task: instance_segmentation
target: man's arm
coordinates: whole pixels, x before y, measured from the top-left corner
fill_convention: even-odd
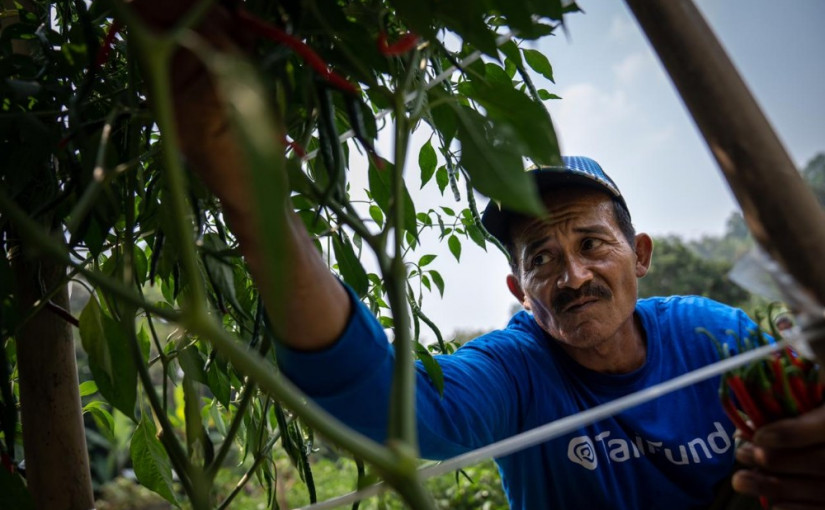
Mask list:
[[[249,265],[253,278],[260,284],[270,280],[269,265],[264,258],[259,236],[259,221],[249,174],[229,123],[226,112],[215,86],[206,69],[191,52],[179,50],[172,64],[172,91],[175,108],[175,119],[182,150],[192,169],[221,201],[226,219],[239,241],[241,251]],[[340,336],[351,313],[351,305],[345,290],[324,263],[299,218],[288,209],[289,230],[283,245],[291,260],[287,286],[289,290],[282,306],[286,306],[284,324],[275,326],[288,346],[301,350],[318,350],[329,346]],[[246,43],[244,34],[236,28],[231,15],[221,7],[214,7],[197,31],[214,47],[227,52],[241,52]],[[146,22],[157,28],[169,28],[195,2],[188,0],[170,2],[163,0],[139,0],[133,4]],[[273,303],[277,297],[264,295],[264,303]],[[264,284],[259,288],[266,289],[271,287]]]

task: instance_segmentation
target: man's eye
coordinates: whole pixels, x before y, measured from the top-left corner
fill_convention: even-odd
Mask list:
[[[600,247],[603,241],[593,238],[585,238],[582,243],[582,250],[589,250]]]
[[[533,267],[541,266],[550,262],[550,258],[548,254],[544,253],[539,253],[541,254],[538,254],[533,258],[532,263]]]

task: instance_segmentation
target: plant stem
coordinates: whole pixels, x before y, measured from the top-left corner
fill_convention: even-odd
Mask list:
[[[493,243],[506,256],[509,262],[510,256],[508,250],[504,247],[500,241],[489,233],[481,221],[481,219],[475,199],[475,194],[469,176],[465,175],[465,182],[468,205],[475,224],[487,241]]]
[[[216,475],[231,447],[242,422],[245,414],[257,389],[257,385],[247,377],[245,379],[244,392],[239,403],[232,421],[222,444],[212,463],[207,469],[207,476],[212,478]]]
[[[394,252],[388,266],[382,267],[384,276],[389,304],[393,314],[395,358],[391,395],[388,436],[392,440],[397,440],[413,453],[417,454],[417,438],[415,404],[415,375],[409,312],[406,299],[406,267],[403,260],[404,230],[404,189],[403,172],[407,146],[408,125],[405,113],[404,89],[396,94],[395,165],[392,180],[391,218],[388,219],[385,229],[393,228],[394,232]]]
[[[373,441],[347,427],[308,398],[295,386],[276,371],[273,366],[241,344],[229,333],[208,316],[202,315],[186,314],[184,325],[194,333],[208,340],[241,372],[248,375],[264,391],[289,407],[306,423],[332,441],[367,461],[391,472],[397,458],[389,451]]]
[[[411,292],[408,296],[408,301],[414,315],[428,326],[436,336],[438,344],[442,354],[446,353],[446,347],[440,330],[434,322],[427,316],[423,312],[415,301],[414,297]]]
[[[261,450],[256,453],[252,466],[246,472],[223,502],[218,506],[217,510],[225,510],[232,501],[243,488],[255,472],[262,462],[266,459],[266,455],[271,449],[280,437],[282,431],[278,428],[273,434]]]
[[[157,419],[160,427],[158,434],[159,438],[169,455],[170,460],[179,476],[185,492],[191,495],[193,490],[190,474],[190,465],[186,455],[176,437],[173,427],[169,421],[166,413],[154,389],[152,381],[141,352],[135,328],[135,308],[130,306],[124,313],[124,319],[121,323],[123,324],[130,342],[131,352],[137,368],[139,377],[143,386],[153,412]]]
[[[147,59],[154,106],[157,116],[157,123],[165,139],[165,146],[162,154],[166,169],[166,176],[169,189],[168,205],[171,210],[171,238],[177,239],[180,258],[190,291],[186,296],[185,308],[203,307],[206,300],[205,290],[197,262],[197,257],[192,239],[193,234],[185,201],[186,191],[185,177],[177,149],[180,146],[174,120],[174,109],[170,88],[171,78],[169,68],[173,47],[170,41],[165,39],[143,40],[142,49],[145,54],[151,54],[153,58]]]

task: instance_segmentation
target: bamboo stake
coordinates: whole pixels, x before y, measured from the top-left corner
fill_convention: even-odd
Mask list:
[[[825,300],[825,265],[821,262],[825,251],[825,214],[804,182],[783,145],[713,32],[691,0],[625,0],[657,53],[701,132],[742,209],[747,224],[754,238],[769,255],[780,264],[821,307]],[[825,359],[825,341],[811,341],[811,345],[821,364]]]

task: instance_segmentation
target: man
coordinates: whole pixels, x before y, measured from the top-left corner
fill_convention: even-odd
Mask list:
[[[564,157],[564,166],[533,171],[548,213],[544,218],[526,218],[488,205],[482,223],[510,250],[513,273],[507,277],[507,287],[528,312],[517,313],[506,329],[481,336],[449,356],[437,357],[446,379],[441,399],[421,368],[419,372],[418,414],[422,457],[446,458],[598,405],[718,360],[714,345],[695,329],[700,326],[725,339],[731,330],[741,337],[756,326],[742,312],[697,296],[636,300],[637,279],[645,275],[651,262],[652,242],[648,235],[634,233],[627,207],[617,187],[592,159]],[[718,403],[719,378],[714,378],[546,443],[497,460],[512,508],[697,508],[711,505],[716,487],[729,476],[734,462],[733,427]],[[285,373],[334,414],[380,442],[385,436],[388,391],[392,368],[392,351],[377,320],[350,294],[351,315],[338,338],[318,353],[280,347],[278,359]],[[812,486],[805,494],[801,478],[792,477],[784,482],[801,487],[795,494],[786,494],[772,475],[749,471],[736,476],[737,488],[752,493],[758,487],[777,501],[812,498],[817,506],[825,502]],[[769,458],[791,458],[798,453],[759,447],[743,448],[741,459],[749,464]],[[786,423],[808,437],[801,441],[822,446],[823,433]]]
[[[567,158],[564,167],[534,173],[550,216],[539,219],[525,218],[489,207],[483,220],[490,231],[511,248],[513,272],[506,285],[529,312],[516,314],[507,328],[477,339],[450,356],[438,357],[445,376],[443,399],[420,370],[417,399],[422,456],[434,458],[448,457],[607,401],[716,360],[708,341],[693,332],[700,325],[723,337],[729,328],[743,334],[753,325],[742,313],[697,297],[636,302],[636,279],[647,273],[653,244],[648,236],[634,234],[625,202],[617,188],[592,160]],[[702,383],[541,445],[498,460],[513,508],[684,508],[708,506],[714,486],[724,481],[733,466],[732,426],[721,411],[716,394],[718,379]],[[292,261],[285,285],[290,294],[282,313],[284,324],[274,324],[285,344],[279,348],[279,364],[307,393],[361,431],[379,440],[384,439],[393,353],[378,322],[328,270],[299,219],[292,217],[284,242]],[[262,250],[243,157],[228,128],[224,108],[204,68],[189,54],[179,54],[172,69],[177,126],[182,146],[192,168],[219,198],[251,270],[265,292],[273,278]],[[825,504],[825,407],[807,415],[763,428],[750,446],[738,450],[739,460],[758,469],[737,472],[732,483],[740,492],[767,496],[787,509],[822,508]],[[172,27],[189,2],[145,2],[147,21],[158,27]],[[237,45],[219,8],[201,26],[214,47],[231,49]]]

